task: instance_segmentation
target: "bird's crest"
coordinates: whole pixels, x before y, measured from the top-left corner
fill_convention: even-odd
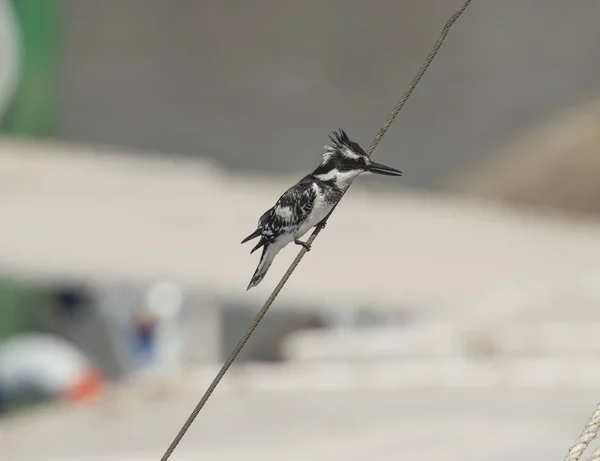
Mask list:
[[[361,147],[356,143],[350,140],[347,134],[341,129],[334,131],[329,137],[330,143],[324,146],[323,163],[325,163],[336,153],[340,153],[348,157],[355,157],[358,155],[365,154]]]

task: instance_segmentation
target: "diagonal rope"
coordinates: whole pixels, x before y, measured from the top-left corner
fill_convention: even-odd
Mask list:
[[[578,461],[590,442],[597,436],[600,429],[600,405],[599,403],[596,409],[582,433],[570,449],[564,461]],[[592,455],[589,461],[595,461],[600,459],[600,449],[597,449]]]
[[[233,350],[212,382],[160,460],[167,461],[186,433],[214,391],[217,386],[264,317],[270,307],[306,253],[306,249],[302,248],[256,316],[249,328]],[[416,87],[438,52],[451,28],[456,21],[470,4],[471,0],[464,0],[461,6],[448,20],[442,30],[438,39],[421,67],[405,91],[402,97],[389,116],[373,140],[367,152],[369,156],[371,155]],[[308,245],[312,244],[339,203],[339,200],[321,225],[317,226],[307,241]]]

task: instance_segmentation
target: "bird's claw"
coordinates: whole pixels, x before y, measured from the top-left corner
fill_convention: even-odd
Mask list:
[[[294,243],[301,246],[308,252],[311,250],[311,246],[309,243],[301,241],[297,239],[294,239]]]

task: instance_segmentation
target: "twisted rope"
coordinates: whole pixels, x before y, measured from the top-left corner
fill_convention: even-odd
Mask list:
[[[306,249],[302,248],[256,316],[246,332],[233,350],[176,436],[160,460],[167,461],[198,415],[248,340],[260,323],[270,307],[306,253]],[[367,152],[369,156],[371,155],[401,110],[437,54],[452,26],[470,4],[471,0],[465,0],[456,12],[448,19],[437,40],[423,64],[405,91],[402,97],[389,116],[373,140]],[[307,242],[310,246],[316,238],[339,203],[338,201],[321,225],[317,226],[309,238]]]
[[[592,454],[590,458],[588,458],[588,461],[600,461],[600,448],[597,448]]]
[[[600,429],[600,404],[599,404],[582,433],[569,450],[569,451],[564,461],[578,461],[590,442],[595,439]],[[600,449],[597,449],[591,456],[590,461],[596,461],[600,460]]]

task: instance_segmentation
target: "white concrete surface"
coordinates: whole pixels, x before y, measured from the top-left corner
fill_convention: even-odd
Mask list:
[[[573,358],[600,359],[600,322],[555,322],[476,324],[462,324],[458,322],[436,323],[432,322],[413,324],[402,327],[386,327],[354,329],[298,331],[288,337],[283,346],[285,357],[291,360],[311,361],[318,360],[363,360],[385,358],[398,360],[407,359],[472,357],[491,358]]]
[[[216,392],[187,434],[171,459],[175,461],[206,459],[221,461],[247,460],[266,461],[274,460],[359,461],[376,458],[383,461],[441,459],[448,461],[493,461],[521,459],[540,461],[562,458],[589,418],[599,398],[598,391],[551,390],[536,388],[532,389],[474,390],[326,390],[275,392]],[[203,388],[191,391],[141,392],[133,388],[87,407],[71,408],[52,408],[0,422],[0,439],[3,461],[139,461],[147,459],[159,459],[201,395]]]
[[[228,175],[206,163],[143,159],[97,151],[85,146],[37,144],[4,140],[0,141],[0,214],[3,225],[0,242],[3,269],[35,274],[174,279],[245,299],[263,301],[297,253],[297,247],[288,248],[279,256],[262,285],[248,292],[244,291],[258,258],[238,242],[253,229],[258,218],[296,178],[248,177]],[[405,303],[425,314],[435,308],[451,317],[472,313],[499,306],[485,306],[492,294],[519,293],[535,285],[549,290],[584,277],[596,277],[600,270],[600,227],[598,223],[574,222],[518,214],[486,205],[410,193],[367,192],[360,187],[359,179],[282,293],[281,298],[329,303],[382,303],[392,306]]]

